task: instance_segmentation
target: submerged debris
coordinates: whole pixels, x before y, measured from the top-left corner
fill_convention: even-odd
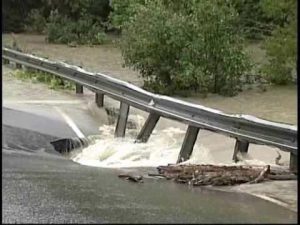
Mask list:
[[[119,178],[123,178],[129,181],[141,183],[143,183],[143,177],[139,175],[122,174],[118,175]]]
[[[285,170],[271,169],[270,165],[262,166],[227,166],[205,165],[174,165],[162,166],[157,167],[158,174],[149,174],[149,176],[155,176],[164,177],[167,179],[173,180],[176,182],[189,184],[194,186],[211,185],[215,186],[228,185],[235,185],[245,183],[256,183],[261,182],[267,180],[296,180],[298,176],[289,171]]]

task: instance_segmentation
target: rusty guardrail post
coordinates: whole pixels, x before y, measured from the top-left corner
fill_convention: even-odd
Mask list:
[[[191,157],[190,156],[192,153],[195,142],[196,141],[199,130],[199,129],[200,128],[189,125],[181,148],[178,159],[177,158],[177,163],[179,163],[187,160]]]
[[[115,130],[115,137],[124,137],[125,135],[126,127],[128,118],[129,110],[129,105],[123,102],[120,102],[120,107],[119,114]]]
[[[296,155],[291,152],[290,155],[290,165],[289,167],[290,171],[295,172],[297,172],[298,166],[298,162],[297,155]]]
[[[243,154],[246,154],[248,151],[249,146],[249,142],[244,140],[240,140],[236,138],[236,141],[234,151],[233,158],[232,158],[236,163],[238,160],[237,154],[239,153],[239,152]]]
[[[76,94],[83,94],[83,86],[79,84],[76,83]]]
[[[135,142],[147,142],[150,136],[158,121],[160,117],[159,115],[154,113],[150,113],[146,121],[138,135]]]
[[[95,101],[97,106],[99,107],[103,107],[104,105],[104,94],[99,92],[96,92],[95,95]]]

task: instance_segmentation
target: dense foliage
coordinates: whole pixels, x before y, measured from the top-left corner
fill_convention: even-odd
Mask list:
[[[5,8],[4,13],[4,20],[5,24],[4,31],[9,31],[18,32],[26,30],[31,32],[46,33],[48,41],[54,43],[60,43],[95,44],[101,44],[106,40],[104,32],[107,25],[108,16],[110,12],[109,0],[26,0],[19,1],[15,0],[7,0],[2,4]]]
[[[267,14],[264,10],[264,5],[263,0],[225,0],[222,2],[226,2],[234,7],[238,14],[239,25],[243,34],[248,38],[253,39],[263,39],[264,35],[270,35],[275,26],[275,25],[282,24],[284,19],[281,17],[274,15]],[[114,26],[120,28],[133,17],[138,11],[138,5],[144,5],[148,0],[112,0],[112,6],[113,10],[110,16],[111,21]],[[163,3],[174,10],[181,11],[187,10],[189,8],[188,5],[193,4],[189,1],[185,1],[179,0],[175,1],[169,0],[164,0]],[[201,3],[201,0],[196,1]]]
[[[237,14],[234,9],[229,5],[217,0],[187,1],[182,1],[185,6],[185,10],[179,10],[178,7],[170,7],[171,1],[166,1],[154,0],[152,1],[147,1],[145,5],[140,5],[137,13],[131,20],[124,24],[123,31],[123,39],[121,46],[126,65],[130,66],[139,71],[145,79],[145,87],[159,93],[170,94],[193,90],[205,93],[210,92],[218,93],[226,95],[235,95],[240,87],[240,78],[243,73],[248,70],[250,65],[246,56],[243,52],[242,40],[236,25],[237,21]]]
[[[126,66],[130,66],[139,71],[145,81],[145,87],[157,92],[170,94],[174,93],[187,94],[191,91],[211,92],[234,96],[241,87],[241,76],[250,69],[248,57],[243,53],[243,38],[262,44],[266,54],[267,64],[259,63],[252,72],[267,79],[270,83],[279,84],[287,84],[296,77],[296,50],[297,0],[171,0],[8,0],[3,0],[2,5],[4,32],[22,32],[26,31],[46,34],[48,41],[52,43],[63,43],[72,46],[78,44],[104,44],[107,39],[106,32],[113,30],[122,31],[121,40],[121,47]]]
[[[287,0],[283,1],[279,0],[263,0],[263,8],[267,14],[274,17],[278,17],[278,21],[279,20],[283,22],[273,31],[272,36],[268,37],[265,41],[265,47],[268,58],[269,63],[263,67],[263,72],[266,76],[272,83],[279,84],[286,84],[293,80],[297,75],[295,71],[296,70],[297,40],[296,36],[297,26],[297,0]]]
[[[6,32],[21,32],[25,30],[26,20],[28,16],[30,11],[42,7],[42,1],[40,0],[3,0],[2,3],[2,10],[3,26],[3,30]]]
[[[125,23],[129,22],[134,16],[138,11],[140,5],[145,5],[145,1],[147,0],[113,0],[112,3],[112,9],[113,9],[109,17],[111,22],[113,26],[119,29],[121,29]]]
[[[47,36],[49,42],[58,43],[62,43],[66,44],[69,43],[74,42],[78,44],[102,44],[105,40],[104,27],[103,23],[107,20],[109,9],[108,1],[100,0],[48,0],[48,7],[52,9],[49,18],[49,22],[47,26]]]
[[[56,9],[55,11],[51,11],[51,14],[49,18],[49,22],[47,25],[47,30],[46,32],[47,36],[47,40],[52,43],[60,43],[67,44],[71,43],[82,44],[102,44],[107,39],[104,33],[104,29],[99,22],[94,22],[92,18],[88,16],[79,18],[78,20],[74,21],[70,18],[66,16],[60,15]]]
[[[237,11],[239,15],[239,26],[241,26],[242,31],[244,35],[248,38],[253,39],[259,39],[257,40],[263,39],[264,35],[270,35],[274,26],[274,21],[271,17],[266,15],[262,9],[261,0],[231,0],[233,5]]]

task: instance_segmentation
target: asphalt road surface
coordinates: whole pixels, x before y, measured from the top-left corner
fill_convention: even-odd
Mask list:
[[[145,178],[143,183],[134,183],[118,178],[120,170],[89,167],[77,164],[56,152],[49,142],[58,138],[75,137],[75,132],[63,121],[54,116],[43,116],[39,113],[29,112],[7,108],[3,108],[3,136],[2,159],[2,223],[9,223],[297,223],[297,213],[269,202],[247,194],[237,193],[230,193],[209,190],[205,188],[194,188],[161,179]],[[135,169],[136,173],[145,174],[145,169]],[[91,127],[89,132],[87,128],[85,135],[93,133],[95,128]]]

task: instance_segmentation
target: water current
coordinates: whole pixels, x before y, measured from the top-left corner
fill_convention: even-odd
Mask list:
[[[139,126],[135,129],[127,129],[125,138],[115,138],[114,135],[115,126],[111,125],[104,125],[99,128],[100,135],[94,136],[92,138],[93,140],[88,147],[81,150],[77,150],[71,153],[69,157],[74,161],[81,164],[89,166],[117,168],[132,167],[156,167],[158,166],[176,163],[186,130],[176,127],[170,127],[159,130],[154,130],[148,142],[146,143],[134,143],[136,137],[141,125],[143,124],[143,118],[138,116],[139,120]],[[204,164],[220,164],[224,165],[233,164],[233,162],[229,163],[225,159],[224,161],[216,160],[216,156],[208,147],[196,142],[194,148],[191,158],[183,163]],[[255,159],[247,159],[237,164],[267,165],[267,163],[261,160]]]

